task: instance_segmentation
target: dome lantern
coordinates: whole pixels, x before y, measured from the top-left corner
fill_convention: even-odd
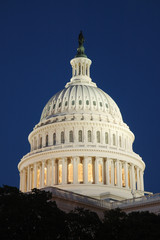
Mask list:
[[[87,57],[85,53],[85,50],[83,45],[84,41],[84,36],[83,38],[82,30],[79,35],[78,42],[79,42],[79,46],[77,50],[77,55],[70,61],[72,68],[72,77],[69,83],[66,84],[66,88],[67,87],[72,84],[88,84],[94,86],[96,86],[96,84],[92,82],[92,80],[90,77],[90,68],[92,61],[88,58]]]

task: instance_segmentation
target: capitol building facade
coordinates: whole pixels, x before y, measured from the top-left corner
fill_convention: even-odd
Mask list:
[[[31,148],[30,152],[23,157],[18,165],[20,176],[20,191],[27,192],[34,188],[43,188],[53,186],[58,188],[98,199],[119,200],[128,199],[134,197],[139,197],[144,195],[144,188],[143,177],[145,165],[141,157],[133,151],[134,135],[123,120],[121,113],[117,105],[109,95],[97,87],[96,83],[92,82],[90,75],[91,60],[85,54],[83,45],[84,39],[82,33],[79,34],[79,46],[77,50],[77,55],[71,60],[72,72],[72,78],[66,85],[64,89],[55,94],[48,102],[43,110],[40,121],[34,128],[28,137]]]

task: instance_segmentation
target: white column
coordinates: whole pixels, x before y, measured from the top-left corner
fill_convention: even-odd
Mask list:
[[[83,170],[84,176],[83,174],[84,182],[83,180],[84,184],[87,184],[88,182],[88,158],[86,157],[84,157],[83,164]]]
[[[22,180],[21,184],[22,188],[22,192],[24,192],[24,169],[20,172],[22,172]]]
[[[128,188],[128,163],[126,161],[124,166],[125,176],[125,187]]]
[[[73,184],[78,184],[78,157],[73,157]]]
[[[42,139],[42,148],[46,146],[46,136],[43,132]]]
[[[19,176],[20,174],[20,186],[19,187],[21,192],[22,190],[22,172],[21,170]]]
[[[139,172],[139,168],[138,167],[136,168],[137,174],[137,190],[140,190],[140,183]]]
[[[37,163],[34,163],[34,188],[37,188]]]
[[[141,191],[144,191],[144,187],[143,178],[143,172],[144,171],[140,170],[140,181],[141,187]]]
[[[66,158],[62,158],[62,185],[65,184],[67,184],[67,172],[68,168],[67,163],[67,159]]]
[[[42,178],[41,182],[42,184],[42,188],[44,188],[44,173],[45,161],[42,161]]]
[[[111,160],[111,185],[114,185],[114,163],[112,159]]]
[[[117,177],[116,175],[117,179],[117,184],[115,185],[120,186],[120,182],[119,177],[120,179],[119,168],[119,160],[117,158],[115,165],[116,163],[116,173]]]
[[[109,159],[107,158],[105,166],[106,170],[106,184],[109,185],[110,184],[109,177]]]
[[[122,163],[123,162],[119,161],[119,186],[122,187]]]
[[[52,171],[51,182],[52,187],[55,183],[55,179],[54,181],[55,177],[54,169],[55,165],[55,159],[54,158],[51,160],[52,164],[52,169],[51,173]]]
[[[131,173],[132,178],[131,181],[132,185],[131,185],[133,190],[135,190],[135,174],[134,165],[132,163],[131,168],[132,175]]]
[[[27,175],[27,191],[30,191],[30,166],[28,166]]]
[[[99,158],[95,157],[95,172],[94,170],[95,174],[95,184],[98,184],[99,182],[99,175],[98,162]]]
[[[47,184],[45,185],[49,186],[50,184],[50,160],[48,160],[47,163]]]

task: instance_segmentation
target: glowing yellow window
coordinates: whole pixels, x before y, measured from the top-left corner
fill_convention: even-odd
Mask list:
[[[83,182],[83,165],[84,164],[80,163],[78,165],[78,182]]]
[[[71,164],[68,164],[68,182],[73,182],[73,164],[69,163]]]
[[[59,179],[58,180],[59,184],[62,183],[62,164],[59,164]]]
[[[47,183],[47,168],[45,166],[44,171],[44,184],[46,187]]]
[[[98,167],[99,173],[99,182],[102,182],[102,165],[100,163]]]
[[[115,185],[117,185],[117,168],[115,166],[114,171],[114,175]]]
[[[89,163],[88,166],[88,182],[93,182],[93,169],[92,164]]]
[[[129,189],[131,187],[130,180],[130,169],[128,169],[128,183]]]
[[[124,168],[122,168],[122,186],[125,187],[125,175]]]

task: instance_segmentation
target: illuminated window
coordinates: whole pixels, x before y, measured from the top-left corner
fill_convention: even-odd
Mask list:
[[[37,188],[41,187],[40,186],[40,169],[38,167],[37,172]]]
[[[44,184],[46,187],[47,183],[47,168],[45,166],[44,171]]]
[[[72,142],[73,142],[73,131],[70,131],[69,134],[69,141]]]
[[[79,130],[78,135],[79,142],[82,142],[82,130]]]
[[[40,148],[42,148],[42,137],[40,137]]]
[[[73,165],[74,164],[70,163],[68,165],[68,182],[71,183],[73,182]]]
[[[54,133],[53,136],[53,145],[56,145],[56,133]]]
[[[102,165],[100,163],[98,167],[99,177],[99,182],[102,182]]]
[[[64,137],[64,132],[62,130],[61,135],[61,143],[64,143],[65,142]]]
[[[120,137],[119,135],[119,146],[122,147],[121,135]]]
[[[105,143],[108,144],[108,132],[105,132]]]
[[[115,147],[116,143],[115,134],[113,134],[113,144]]]
[[[93,168],[92,164],[89,163],[88,166],[88,182],[93,182]]]
[[[122,187],[125,187],[125,174],[124,167],[122,167]]]
[[[78,165],[78,182],[83,182],[83,165],[84,164],[80,163]]]
[[[48,145],[48,135],[46,135],[46,148]]]
[[[59,173],[58,171],[59,175],[58,178],[59,176],[58,180],[58,183],[61,184],[62,182],[62,164],[59,164]]]
[[[100,131],[97,131],[97,143],[100,143]]]
[[[114,184],[117,185],[117,167],[115,165],[114,170]]]
[[[91,142],[92,141],[91,134],[91,130],[88,130],[88,142]]]

